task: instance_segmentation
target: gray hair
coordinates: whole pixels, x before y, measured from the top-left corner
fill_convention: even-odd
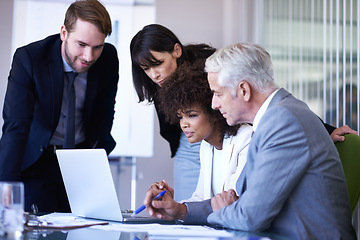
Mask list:
[[[254,44],[251,44],[237,43],[218,50],[206,60],[205,69],[206,72],[211,72],[218,73],[218,83],[220,86],[225,87],[235,96],[237,87],[240,82],[244,80],[248,82],[252,88],[255,88],[258,92],[263,93],[277,86],[274,81],[272,64],[270,55],[265,49],[258,45]]]

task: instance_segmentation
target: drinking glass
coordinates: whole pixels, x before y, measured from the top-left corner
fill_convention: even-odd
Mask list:
[[[24,229],[24,187],[22,182],[0,182],[0,236],[4,237],[5,236],[10,239],[16,239],[22,236],[22,232]]]

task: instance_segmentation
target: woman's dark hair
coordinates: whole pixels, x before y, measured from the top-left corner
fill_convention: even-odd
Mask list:
[[[179,124],[179,120],[177,114],[178,110],[184,110],[196,106],[200,108],[208,118],[213,127],[218,128],[222,134],[220,138],[223,138],[226,132],[229,135],[236,135],[239,125],[232,127],[227,124],[225,119],[218,110],[211,109],[212,95],[207,79],[207,75],[204,70],[205,59],[199,59],[192,63],[186,62],[177,68],[176,70],[162,86],[158,91],[156,97],[160,104],[159,105],[160,109],[164,114],[168,122],[175,124],[175,123]]]
[[[163,52],[167,52],[171,54],[173,52],[175,44],[179,44],[182,50],[182,55],[177,61],[177,65],[180,66],[186,61],[192,62],[198,58],[206,58],[215,52],[215,49],[205,44],[196,44],[185,46],[183,46],[175,34],[167,28],[158,24],[151,24],[146,26],[135,35],[132,40],[130,45],[130,49],[132,64],[132,69],[133,83],[139,99],[139,103],[145,100],[152,102],[159,87],[147,76],[142,67],[153,67],[162,63],[152,55],[150,51]]]

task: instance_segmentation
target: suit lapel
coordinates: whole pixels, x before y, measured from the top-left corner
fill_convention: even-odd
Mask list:
[[[53,129],[55,129],[57,125],[60,116],[62,100],[63,95],[64,79],[64,75],[63,64],[61,54],[61,42],[60,37],[55,43],[52,48],[51,53],[48,60],[48,73],[46,73],[48,77],[44,77],[45,81],[42,83],[45,85],[49,85],[44,89],[50,89],[52,93],[52,110],[53,114],[52,115],[54,118],[52,122],[54,123]]]
[[[237,181],[236,185],[237,193],[238,193],[240,197],[245,190],[246,190],[247,186],[247,176],[246,178],[247,173],[250,174],[253,170],[254,166],[254,162],[249,160],[249,156],[248,154],[247,160],[243,169]],[[284,89],[282,87],[274,96],[270,102],[268,108],[269,108],[281,101],[285,98],[291,94]],[[250,152],[251,146],[253,144],[255,144],[256,133],[256,131],[251,140],[251,141],[249,149]]]
[[[236,183],[236,189],[239,196],[239,198],[246,189],[247,184],[246,181],[246,174],[247,170],[248,162],[246,162],[244,168],[239,177]]]
[[[253,171],[254,165],[254,160],[253,158],[250,162],[249,155],[248,155],[246,163],[243,170],[240,175],[237,181],[236,185],[237,191],[240,196],[246,190],[247,186],[247,179],[246,175],[251,173]],[[291,95],[291,93],[287,92],[285,89],[281,88],[279,90],[274,96],[269,104],[268,108],[269,108],[281,101],[285,98]],[[250,152],[251,146],[253,144],[255,144],[256,140],[256,131],[251,140],[251,141],[249,149]]]

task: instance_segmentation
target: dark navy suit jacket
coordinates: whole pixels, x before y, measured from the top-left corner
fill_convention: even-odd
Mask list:
[[[62,101],[64,78],[60,35],[56,34],[39,41],[17,49],[14,55],[8,82],[3,111],[4,124],[2,137],[0,141],[0,180],[20,180],[20,173],[36,162],[47,147],[52,136],[57,126],[60,115]],[[115,142],[110,133],[113,124],[115,97],[117,90],[119,61],[115,47],[106,43],[101,55],[88,72],[84,111],[84,121],[86,140],[89,147],[105,148],[109,154],[115,146]]]

